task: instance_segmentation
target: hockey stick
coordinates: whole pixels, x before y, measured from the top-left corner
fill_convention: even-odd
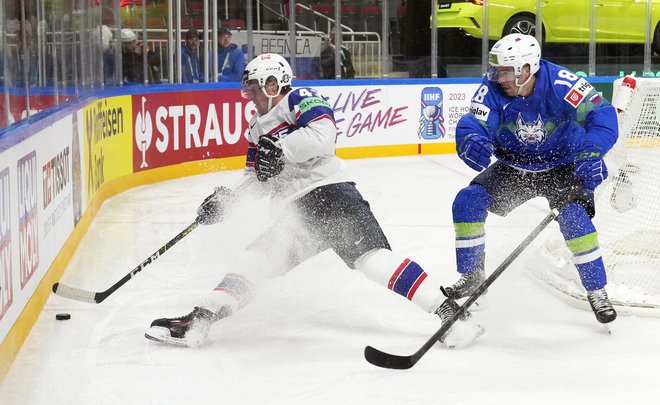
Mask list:
[[[172,239],[141,263],[108,289],[102,292],[94,292],[69,286],[65,284],[55,283],[52,287],[53,292],[57,295],[67,298],[89,303],[94,303],[98,304],[103,301],[115,291],[130,280],[134,275],[143,270],[146,266],[154,261],[192,231],[198,226],[198,222],[195,221],[178,234]]]
[[[391,354],[383,352],[370,346],[366,346],[364,352],[365,359],[370,363],[379,367],[394,369],[408,369],[414,366],[421,358],[453,325],[482,294],[519,255],[559,213],[556,209],[553,209],[520,244],[478,288],[466,301],[449,320],[442,324],[439,330],[433,334],[425,344],[421,348],[411,355],[405,356]]]

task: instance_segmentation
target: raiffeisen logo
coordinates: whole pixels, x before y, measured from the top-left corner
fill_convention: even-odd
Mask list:
[[[206,91],[141,95],[133,97],[133,109],[135,113],[134,128],[134,147],[133,168],[136,172],[185,162],[215,158],[240,156],[245,154],[247,142],[248,121],[252,115],[252,111],[237,90]]]

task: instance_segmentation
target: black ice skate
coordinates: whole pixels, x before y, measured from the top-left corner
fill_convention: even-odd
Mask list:
[[[155,320],[151,323],[150,328],[144,335],[147,339],[180,346],[193,347],[200,346],[206,338],[211,324],[216,320],[228,315],[229,307],[223,307],[219,314],[215,314],[207,309],[199,307],[195,307],[193,311],[187,315],[176,318],[163,318]]]
[[[588,300],[598,322],[605,324],[614,321],[618,315],[612,305],[604,288],[601,288],[596,290],[588,292],[587,295]]]
[[[448,287],[445,287],[443,291],[447,297],[454,299],[454,300],[466,297],[471,296],[485,280],[485,272],[483,267],[481,267],[470,273],[462,274],[459,280],[454,284]]]
[[[461,316],[444,335],[439,338],[440,342],[445,344],[451,348],[465,346],[469,344],[485,332],[483,327],[472,320],[472,316],[469,311],[465,311]],[[459,305],[451,298],[447,298],[435,312],[440,318],[443,323],[450,319],[459,309]]]

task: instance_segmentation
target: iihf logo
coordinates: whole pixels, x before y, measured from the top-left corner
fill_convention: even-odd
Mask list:
[[[419,122],[418,136],[423,139],[439,139],[444,137],[446,132],[444,125],[443,108],[443,94],[441,89],[436,87],[425,87],[421,93],[421,114]]]

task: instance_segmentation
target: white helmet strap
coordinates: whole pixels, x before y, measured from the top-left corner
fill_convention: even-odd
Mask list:
[[[524,86],[528,84],[532,78],[533,74],[529,74],[528,78],[526,79],[524,83],[520,84],[518,82],[519,76],[516,76],[515,79],[515,85],[519,87],[518,88],[517,95],[520,95]]]
[[[273,95],[269,95],[267,92],[266,87],[265,85],[260,88],[263,93],[268,99],[268,109],[266,110],[270,111],[272,108],[273,99],[282,93],[282,89],[278,81],[278,89],[277,93]],[[266,80],[267,84],[268,80]]]

